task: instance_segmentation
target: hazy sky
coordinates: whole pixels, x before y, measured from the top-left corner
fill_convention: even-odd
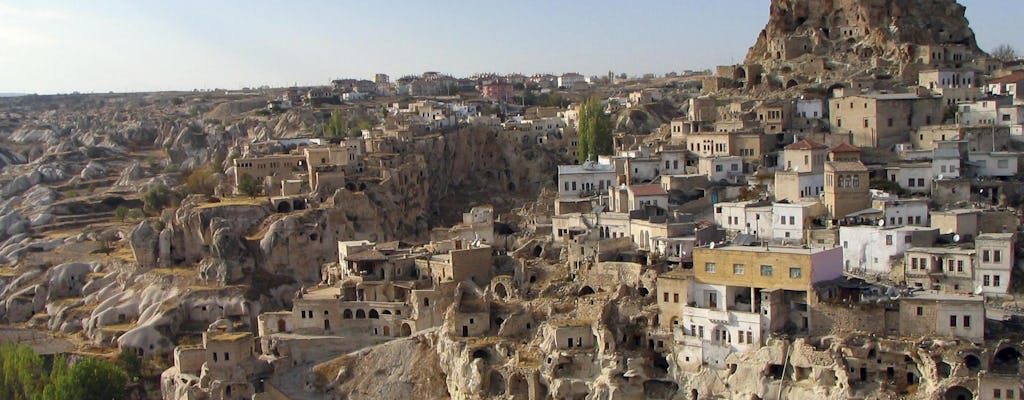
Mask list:
[[[312,1],[104,0],[88,1],[0,0],[0,91],[29,93],[182,90],[269,85],[322,84],[339,77],[371,78],[378,71],[394,76],[433,70],[464,76],[478,72],[558,73],[576,71],[589,75],[612,72],[634,74],[701,69],[741,61],[768,19],[768,0],[643,0],[615,1],[535,0],[498,2],[458,0],[424,1]],[[1024,52],[1024,38],[1015,22],[1024,12],[1023,0],[962,0],[982,48],[988,49],[1005,42]]]

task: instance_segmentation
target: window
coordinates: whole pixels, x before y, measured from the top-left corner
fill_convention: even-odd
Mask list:
[[[722,172],[723,170],[723,166],[720,164],[719,164],[715,166],[716,173],[717,172]]]
[[[963,318],[963,327],[968,328],[970,327],[970,316],[968,315],[964,315]]]
[[[957,272],[963,272],[963,260],[957,260]]]
[[[993,389],[993,398],[999,399],[1000,397],[1001,399],[1001,389]]]
[[[1000,287],[1001,285],[1000,278],[1002,277],[999,275],[993,275],[993,286],[996,287]]]
[[[955,315],[950,315],[949,321],[950,327],[956,327],[957,325],[957,320]]]
[[[915,180],[913,178],[909,178],[911,179],[908,179],[908,187],[914,187],[915,185]]]
[[[985,262],[989,262],[990,260],[990,251],[988,250],[983,250],[982,255],[982,261]]]
[[[705,272],[710,273],[715,273],[716,271],[716,264],[714,263],[705,263]]]
[[[993,262],[997,262],[995,263],[1001,262],[1001,251],[999,250],[994,250],[993,253]]]
[[[990,286],[990,275],[984,275],[983,278],[983,286]]]
[[[893,125],[893,119],[891,118],[890,117],[887,121],[887,125],[888,127],[892,127]]]
[[[668,303],[669,301],[669,293],[663,293],[663,302]]]
[[[224,361],[229,361],[230,359],[229,353],[225,352],[224,355]]]
[[[887,247],[893,245],[893,236],[891,235],[886,235],[886,239],[885,239]]]
[[[785,225],[786,223],[786,217],[784,216],[780,216],[780,224]]]
[[[761,276],[772,276],[773,268],[771,265],[761,265],[760,270],[761,268]]]
[[[923,316],[923,307],[919,306],[917,307],[916,308],[916,315],[921,316]]]
[[[918,259],[916,258],[911,258],[911,269],[914,270],[918,269],[919,265],[918,264]]]
[[[800,279],[802,275],[802,269],[798,267],[791,267],[789,270],[789,274],[791,279]]]
[[[795,218],[794,216],[790,216],[789,219],[789,224],[791,225],[795,225]]]
[[[745,268],[744,264],[734,264],[733,267],[733,274],[736,275],[743,275],[745,272]]]
[[[673,296],[673,302],[675,303],[679,303],[679,295],[678,293],[674,293]]]
[[[924,178],[919,178],[918,177],[917,182],[918,187],[924,187]]]

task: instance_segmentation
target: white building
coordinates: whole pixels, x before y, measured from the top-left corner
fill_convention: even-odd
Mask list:
[[[975,239],[976,259],[977,264],[974,270],[975,291],[987,296],[992,295],[999,296],[1006,295],[1010,287],[1012,271],[1015,265],[1014,244],[1014,233],[986,233],[980,235]]]
[[[811,119],[819,119],[825,117],[826,105],[824,99],[796,99],[795,106],[796,118]]]
[[[742,167],[743,163],[742,157],[738,156],[714,156],[712,157],[701,157],[698,161],[698,174],[708,176],[709,180],[713,182],[718,182],[724,180],[728,182],[736,183],[740,177],[744,176]]]
[[[974,177],[1011,177],[1015,175],[1019,172],[1019,163],[1020,153],[1016,152],[990,152],[986,153],[970,153],[969,156],[970,161],[968,163],[973,167]]]
[[[987,126],[996,124],[998,112],[998,104],[997,100],[988,99],[969,103],[963,103],[958,106],[958,112],[957,116],[958,122],[961,126]]]
[[[580,165],[558,165],[558,194],[560,198],[585,197],[605,192],[607,188],[612,187],[617,178],[614,166],[587,161]]]
[[[897,183],[902,188],[910,192],[917,193],[929,193],[932,181],[935,177],[931,162],[921,162],[917,163],[904,163],[891,166],[886,168],[886,173],[890,181]]]
[[[880,217],[885,221],[885,225],[890,227],[908,225],[926,226],[930,225],[928,200],[924,198],[918,198],[902,199],[895,195],[876,190],[872,190],[872,208],[880,211]]]
[[[804,201],[781,202],[773,203],[772,208],[772,219],[773,221],[772,238],[786,241],[792,243],[802,243],[804,239],[803,234],[804,230],[810,226],[814,218],[821,217],[824,213],[824,207],[820,202],[811,200],[802,200]]]
[[[910,226],[890,227],[883,227],[867,225],[859,226],[842,226],[839,230],[840,242],[843,248],[843,265],[845,271],[866,276],[879,274],[886,275],[890,272],[892,261],[898,259],[902,259],[905,250],[913,246],[915,242],[919,245],[930,245],[939,236],[936,228]]]
[[[714,217],[716,224],[731,234],[743,233],[755,235],[759,238],[771,238],[773,233],[772,210],[772,205],[766,202],[746,201],[742,202],[722,202],[714,205]]]

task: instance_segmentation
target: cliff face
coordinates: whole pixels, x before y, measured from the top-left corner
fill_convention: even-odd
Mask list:
[[[878,75],[890,75],[898,78],[917,73],[915,66],[968,63],[985,54],[977,46],[974,35],[965,16],[965,7],[953,0],[920,1],[916,0],[772,0],[770,7],[770,19],[746,57],[745,65],[756,64],[764,66],[764,71],[777,78],[794,79],[798,83],[806,83],[813,79],[835,77],[847,77],[868,72]]]

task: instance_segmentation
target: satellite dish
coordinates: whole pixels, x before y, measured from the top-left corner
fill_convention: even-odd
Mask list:
[[[715,242],[711,242],[709,246],[710,249],[714,249],[716,245],[716,243]]]
[[[959,243],[961,239],[961,236],[958,234],[954,234],[952,239],[955,243]]]
[[[941,175],[938,175],[938,180],[940,180],[944,179],[944,175],[943,174],[939,174]]]
[[[878,220],[877,225],[880,227],[884,227],[886,223],[884,219],[885,218]]]

